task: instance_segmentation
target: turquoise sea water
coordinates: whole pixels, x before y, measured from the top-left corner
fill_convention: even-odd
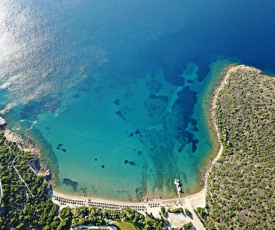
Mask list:
[[[192,193],[198,189],[200,181],[200,170],[210,155],[213,147],[202,107],[206,96],[206,90],[221,71],[224,63],[236,62],[254,66],[265,71],[274,72],[275,48],[274,34],[275,30],[275,2],[267,1],[225,1],[211,0],[206,2],[201,0],[151,1],[99,1],[91,0],[75,1],[69,0],[33,1],[1,0],[0,5],[0,109],[14,131],[28,134],[43,143],[44,151],[52,158],[48,166],[59,171],[57,189],[69,193],[81,193],[85,187],[88,195],[123,200],[139,200],[145,194],[150,198],[175,197],[176,193],[173,179],[180,178],[185,193]],[[213,72],[209,74],[211,64]]]

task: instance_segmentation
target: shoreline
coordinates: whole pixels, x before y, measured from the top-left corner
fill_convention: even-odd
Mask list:
[[[216,107],[216,101],[219,93],[223,88],[229,76],[230,72],[235,70],[239,65],[236,65],[232,64],[224,68],[224,69],[213,91],[210,96],[210,101],[206,116],[207,116],[208,124],[211,131],[210,135],[212,140],[217,146],[219,150],[213,154],[214,156],[210,161],[205,167],[202,174],[202,182],[203,186],[201,190],[197,193],[185,196],[186,202],[188,203],[189,202],[193,208],[202,207],[203,209],[206,205],[206,199],[209,175],[213,167],[217,161],[218,161],[222,154],[223,150],[223,146],[220,140],[220,135],[218,131],[218,128],[215,121],[215,116],[214,111]]]
[[[215,159],[219,156],[222,147],[221,144],[220,137],[217,126],[215,121],[215,117],[214,110],[216,107],[216,103],[217,97],[220,91],[223,87],[227,80],[229,76],[229,72],[241,65],[231,64],[227,66],[221,71],[221,72],[220,76],[213,89],[208,92],[210,94],[208,100],[211,101],[204,106],[207,106],[205,113],[205,116],[207,121],[207,125],[210,132],[210,140],[213,147],[212,154],[210,154],[208,158],[207,157],[208,163],[204,164],[204,166],[202,169],[201,177],[203,186],[201,190],[203,189],[208,176],[206,175],[210,172],[208,172],[216,162],[219,159]]]
[[[188,195],[184,195],[180,198],[162,199],[155,199],[149,200],[145,199],[141,202],[122,201],[89,196],[82,195],[72,195],[59,192],[53,188],[49,195],[52,202],[60,206],[60,209],[67,207],[74,208],[82,206],[104,208],[114,210],[121,210],[126,207],[128,207],[143,214],[147,212],[157,216],[161,207],[165,207],[171,209],[180,207],[189,209],[193,216],[192,223],[198,229],[205,229],[195,210],[198,206],[204,208],[206,205],[206,198],[209,174],[212,169],[214,164],[218,161],[222,154],[223,148],[217,126],[215,120],[215,116],[214,111],[216,107],[216,101],[219,93],[223,88],[226,83],[231,71],[234,71],[235,69],[240,67],[240,65],[229,65],[223,70],[219,80],[216,84],[214,91],[209,97],[210,101],[207,113],[207,119],[209,123],[210,135],[216,142],[219,147],[219,152],[213,151],[218,154],[212,159],[210,158],[211,163],[207,164],[202,175],[202,181],[203,187],[199,192]],[[41,152],[37,146],[33,145],[26,147],[23,138],[18,134],[6,129],[4,130],[7,140],[14,141],[22,150],[31,152],[38,157],[40,156]],[[44,176],[42,172],[36,171],[36,175]],[[47,184],[52,187],[50,182]]]
[[[199,193],[201,195],[205,193],[207,189],[207,181],[208,175],[211,170],[212,166],[214,165],[221,155],[223,148],[221,144],[217,127],[215,122],[214,113],[215,105],[217,96],[219,92],[222,88],[228,77],[228,73],[237,65],[230,65],[224,69],[221,76],[214,89],[214,91],[210,97],[211,102],[209,103],[209,107],[207,113],[207,117],[209,121],[209,126],[211,129],[212,134],[209,134],[214,137],[216,142],[219,146],[219,150],[217,154],[209,164],[205,166],[202,175],[202,182],[203,186],[199,192],[192,194],[188,195],[184,195],[180,198],[156,199],[149,200],[146,203],[160,203],[167,202],[169,203],[177,201],[182,201],[186,198],[191,199],[198,198]],[[58,191],[53,188],[53,194],[60,197],[64,197],[64,199],[91,200],[102,203],[107,203],[121,205],[127,205],[131,206],[135,205],[140,206],[146,202],[139,202],[123,201],[90,196],[67,194],[63,192]],[[22,137],[18,134],[10,131],[11,130],[5,130],[5,135],[8,140],[16,142],[24,151],[29,151],[35,154],[38,158],[41,156],[41,152],[37,146],[33,145],[29,146],[28,148],[24,148],[24,141]],[[37,175],[43,175],[43,172],[38,172]]]
[[[200,92],[199,101],[197,102],[201,105],[197,109],[197,113],[202,114],[202,115],[198,117],[198,122],[202,124],[200,128],[200,132],[202,132],[205,137],[205,142],[209,147],[209,149],[204,151],[204,155],[198,168],[199,172],[199,179],[197,183],[198,184],[197,188],[193,193],[185,194],[185,196],[196,194],[202,191],[205,185],[205,181],[207,180],[206,175],[208,171],[212,166],[212,162],[218,154],[220,147],[219,141],[213,123],[211,112],[213,106],[214,94],[217,90],[219,86],[229,69],[236,65],[239,65],[239,63],[235,63],[230,60],[226,59],[223,59],[211,62],[209,66],[210,70],[207,75],[205,80],[202,82],[204,86]]]
[[[197,207],[202,207],[203,209],[206,205],[206,198],[208,185],[208,181],[209,175],[215,163],[218,161],[222,154],[223,150],[223,146],[220,140],[220,136],[217,125],[215,121],[215,116],[214,109],[216,108],[216,104],[217,98],[220,92],[223,88],[226,83],[231,71],[233,71],[240,66],[238,65],[230,65],[223,70],[219,80],[216,85],[213,92],[210,97],[211,99],[208,110],[207,116],[209,120],[209,126],[211,129],[212,134],[210,134],[217,142],[219,149],[216,155],[206,167],[204,174],[202,175],[203,181],[202,180],[203,185],[202,189],[198,192],[190,195],[186,195],[180,198],[168,199],[154,199],[147,202],[133,202],[110,200],[92,197],[89,196],[85,197],[81,196],[69,195],[62,193],[53,190],[53,196],[52,201],[57,204],[61,207],[70,207],[72,208],[82,206],[95,206],[103,208],[114,209],[119,210],[125,207],[129,207],[135,210],[144,214],[146,212],[150,213],[151,212],[156,216],[162,206],[170,208],[176,208],[180,207],[184,208],[188,208],[191,212],[193,216],[192,222],[194,226],[198,229],[206,229],[195,211]],[[61,197],[65,201],[74,202],[71,200],[77,200],[77,203],[66,203],[56,199],[57,197]]]
[[[201,177],[203,186],[199,192],[193,194],[187,195],[183,195],[181,198],[157,199],[148,200],[147,202],[139,202],[123,201],[90,196],[68,194],[58,191],[53,188],[53,195],[67,199],[88,201],[89,199],[99,203],[106,203],[115,205],[138,206],[153,203],[151,204],[178,202],[176,201],[183,202],[186,198],[190,200],[201,200],[200,202],[196,202],[196,207],[200,207],[205,206],[205,202],[201,201],[204,200],[198,197],[203,196],[205,201],[207,186],[207,179],[212,167],[220,157],[222,153],[223,148],[220,141],[219,136],[218,130],[215,122],[214,113],[215,105],[217,96],[219,92],[223,87],[229,75],[227,74],[236,67],[236,65],[230,65],[224,69],[221,76],[214,89],[214,91],[210,97],[211,101],[207,113],[207,117],[209,121],[209,126],[211,129],[212,134],[209,135],[216,137],[214,141],[218,142],[219,150],[214,158],[209,160],[212,162],[205,166]],[[41,154],[41,152],[37,146],[33,145],[29,146],[29,148],[23,148],[24,144],[24,140],[19,134],[11,132],[10,130],[5,130],[5,135],[7,139],[16,142],[25,151],[29,151],[33,153],[39,157]],[[43,175],[43,172],[38,172],[37,175]],[[65,205],[60,204],[61,208]],[[60,201],[56,203],[61,203]],[[48,183],[51,184],[51,182]]]

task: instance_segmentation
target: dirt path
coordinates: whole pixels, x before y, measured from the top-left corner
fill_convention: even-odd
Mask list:
[[[13,160],[11,165],[15,170],[19,178],[25,185],[28,190],[32,196],[33,198],[34,196],[28,186],[24,179],[22,178],[19,172],[15,166],[14,167],[14,162],[17,156],[16,155],[12,149],[11,150],[10,146],[5,143],[6,146],[12,151],[15,156],[15,158]]]
[[[3,192],[1,180],[0,178],[0,202],[1,204],[1,200],[3,195]]]

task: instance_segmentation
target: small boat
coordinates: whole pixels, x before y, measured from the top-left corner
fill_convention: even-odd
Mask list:
[[[182,190],[181,189],[181,185],[179,179],[175,179],[174,182],[174,183],[176,186],[179,197],[180,198],[181,197],[180,194]]]

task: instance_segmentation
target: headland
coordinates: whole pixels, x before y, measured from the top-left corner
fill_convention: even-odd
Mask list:
[[[224,149],[209,174],[207,187],[206,204],[205,209],[200,209],[200,215],[207,228],[212,229],[240,229],[248,227],[250,229],[271,229],[274,225],[274,215],[273,208],[275,199],[274,194],[274,140],[275,136],[274,131],[275,111],[274,102],[275,79],[264,74],[258,69],[242,65],[239,65],[227,71],[227,79],[224,83],[222,88],[217,92],[216,103],[213,110],[214,122],[218,130],[218,135]]]

